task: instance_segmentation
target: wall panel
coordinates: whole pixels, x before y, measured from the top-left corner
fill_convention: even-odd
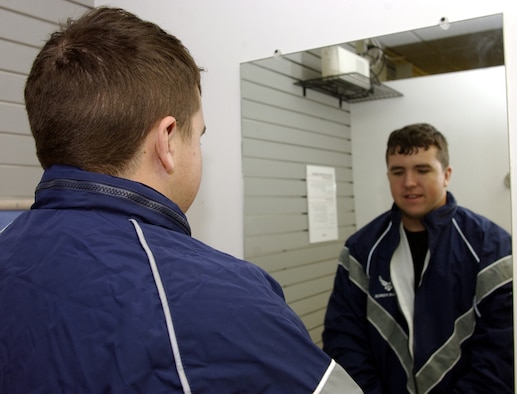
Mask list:
[[[22,208],[28,208],[33,198],[34,189],[42,174],[42,170],[36,157],[35,148],[25,110],[23,92],[25,81],[34,60],[41,47],[53,31],[57,30],[60,23],[64,22],[69,18],[76,18],[95,5],[93,0],[70,1],[64,0],[46,0],[42,1],[26,0],[0,0],[0,161],[0,210],[11,207],[20,201]]]
[[[274,59],[267,59],[241,65],[241,91],[243,180],[244,190],[244,257],[267,270],[282,286],[287,302],[301,318],[315,343],[320,345],[323,320],[337,265],[337,258],[345,240],[355,229],[354,192],[352,176],[352,162],[350,120],[350,112],[347,104],[340,106],[338,99],[315,92],[304,92],[300,86],[295,85],[296,80],[312,78],[321,75],[317,70],[320,63],[319,57],[313,54],[303,54],[313,58],[304,60],[304,67],[298,54]],[[307,164],[329,166],[335,168],[338,212],[338,240],[310,245],[307,200],[306,168]]]

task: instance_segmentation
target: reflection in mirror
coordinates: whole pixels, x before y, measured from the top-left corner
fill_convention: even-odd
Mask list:
[[[502,37],[502,15],[495,15],[466,21],[449,23],[445,20],[435,26],[342,44],[337,46],[370,62],[369,75],[371,86],[361,99],[349,99],[344,88],[309,86],[303,82],[325,80],[322,63],[329,61],[321,48],[259,60],[241,65],[242,154],[244,183],[244,248],[245,258],[263,267],[281,283],[287,300],[306,325],[314,341],[320,345],[324,312],[333,283],[337,257],[345,239],[357,229],[390,207],[392,202],[387,180],[384,156],[386,141],[390,132],[407,124],[419,122],[431,123],[448,137],[453,174],[449,188],[460,204],[486,216],[510,232],[510,191],[504,181],[509,171],[505,76]],[[308,235],[306,169],[308,164],[334,168],[336,182],[338,239],[310,244]],[[387,99],[378,90],[390,92]]]

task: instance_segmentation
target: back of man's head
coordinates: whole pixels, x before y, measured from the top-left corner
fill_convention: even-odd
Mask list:
[[[190,137],[190,118],[199,109],[200,71],[188,51],[177,38],[167,33],[156,25],[142,20],[132,14],[120,9],[102,7],[90,11],[76,21],[70,21],[51,36],[35,60],[25,85],[25,101],[32,133],[35,139],[38,157],[44,169],[54,164],[72,165],[86,170],[116,175],[129,171],[133,163],[132,159],[149,131],[163,116],[171,115],[175,117],[180,131],[185,133],[185,139]]]
[[[444,135],[431,125],[426,123],[418,123],[409,125],[393,131],[388,138],[386,154],[386,162],[388,162],[388,156],[395,154],[410,155],[416,153],[420,149],[426,150],[433,146],[437,147],[437,157],[441,164],[443,169],[447,168],[449,164],[448,144]]]

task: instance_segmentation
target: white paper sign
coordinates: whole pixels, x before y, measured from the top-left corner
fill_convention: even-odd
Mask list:
[[[311,165],[307,165],[306,175],[307,181],[309,240],[310,243],[324,242],[338,239],[337,199],[335,175],[335,168]]]

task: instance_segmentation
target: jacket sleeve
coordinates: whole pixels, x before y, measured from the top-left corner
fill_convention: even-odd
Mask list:
[[[454,393],[479,393],[483,392],[513,393],[514,380],[513,375],[514,370],[513,347],[513,317],[512,312],[513,308],[512,283],[512,258],[509,256],[498,261],[479,273],[476,294],[477,303],[476,308],[476,326],[471,341],[473,350],[471,355],[470,370],[457,382]]]
[[[355,260],[350,257],[346,245],[341,254],[335,278],[334,287],[330,297],[325,318],[325,325],[323,335],[323,350],[344,367],[344,368],[366,393],[373,394],[378,394],[382,393],[378,376],[373,361],[369,344],[366,311],[366,293],[360,282],[366,280],[366,276]],[[356,272],[365,278],[351,278],[350,271],[350,265],[356,264]]]

